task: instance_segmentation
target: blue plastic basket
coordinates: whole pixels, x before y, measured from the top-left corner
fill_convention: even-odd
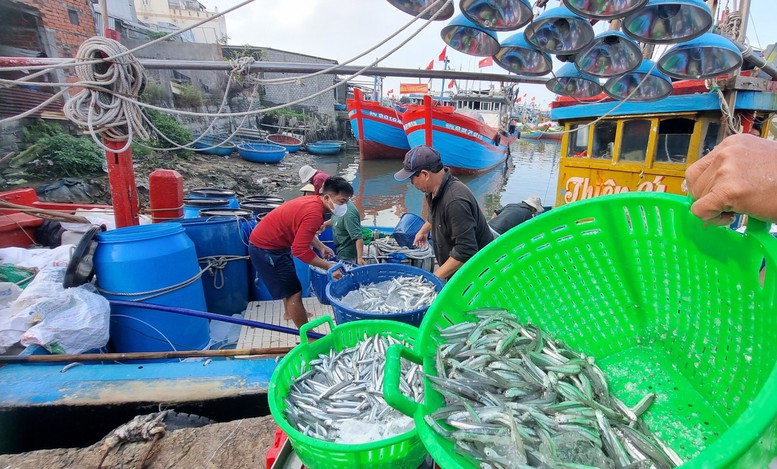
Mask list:
[[[325,289],[327,299],[331,303],[337,324],[343,324],[350,321],[365,319],[378,319],[393,320],[416,326],[420,325],[428,307],[401,313],[371,313],[355,310],[343,305],[340,301],[345,295],[365,284],[380,282],[399,277],[416,276],[421,276],[435,284],[437,293],[441,290],[444,284],[442,280],[435,276],[430,272],[410,265],[382,263],[362,266],[345,273],[342,279],[335,281],[331,279]],[[339,265],[331,269],[327,274],[329,278]]]
[[[328,275],[311,266],[310,269],[310,289],[321,304],[327,305],[331,304],[326,295],[326,287],[328,283]],[[337,262],[336,257],[333,261]]]
[[[399,245],[408,248],[414,248],[413,244],[416,236],[425,223],[424,219],[412,213],[404,213],[400,218],[393,232],[393,236]]]

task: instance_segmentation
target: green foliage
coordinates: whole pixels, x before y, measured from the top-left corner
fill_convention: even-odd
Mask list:
[[[65,133],[61,125],[55,122],[49,122],[39,119],[33,124],[26,126],[23,130],[23,140],[25,143],[32,144],[38,143],[41,139],[52,136]]]
[[[285,118],[285,122],[288,123],[290,117],[295,117],[300,124],[308,120],[309,116],[306,115],[299,111],[294,110],[289,108],[281,108],[283,109],[274,110],[269,112],[262,115],[262,122],[266,124],[275,125],[279,122],[279,117],[284,116]]]
[[[167,35],[168,34],[167,32],[157,31],[148,31],[147,34],[148,38],[153,41],[154,40],[159,39]]]
[[[197,108],[203,106],[203,95],[201,91],[193,86],[187,85],[179,85],[179,94],[174,94],[174,98],[175,102],[178,106],[192,108]]]
[[[173,116],[149,108],[146,112],[150,120],[154,125],[158,131],[165,135],[169,139],[179,145],[187,144],[193,140],[192,133],[182,126],[180,122]],[[163,148],[173,146],[164,138],[158,134],[153,136],[149,146]],[[182,149],[172,150],[173,153],[179,156],[188,156],[192,154],[192,150]]]
[[[47,169],[53,174],[65,174],[69,176],[82,176],[102,172],[102,162],[106,154],[90,138],[82,137],[77,137],[62,133],[59,133],[42,138],[38,142],[43,149],[40,159],[48,163]]]
[[[144,90],[140,97],[141,101],[156,105],[165,104],[167,101],[168,95],[164,87],[159,83],[149,79],[145,84]]]

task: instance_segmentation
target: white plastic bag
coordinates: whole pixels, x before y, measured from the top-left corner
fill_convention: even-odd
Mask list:
[[[59,267],[49,266],[41,270],[11,305],[11,307],[20,310],[27,308],[42,300],[54,297],[65,290],[63,284],[67,268],[65,267]]]
[[[67,267],[71,257],[71,252],[75,246],[69,245],[63,245],[53,249],[41,248],[35,248],[27,249],[15,247],[0,248],[0,262],[13,264],[22,267],[42,269],[49,266]]]
[[[107,345],[109,337],[110,305],[107,299],[94,292],[94,286],[87,284],[81,286],[64,290],[53,297],[39,301],[26,310],[27,316],[33,324],[21,337],[21,344],[25,346],[34,345],[42,346],[53,353],[63,353],[76,354]]]

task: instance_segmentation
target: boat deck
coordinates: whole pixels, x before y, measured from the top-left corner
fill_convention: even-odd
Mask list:
[[[299,337],[284,333],[243,326],[241,330],[237,345],[237,349],[248,348],[293,347],[299,343]],[[258,321],[291,328],[295,328],[294,322],[283,319],[284,310],[283,305],[283,300],[274,300],[272,301],[255,301],[249,303],[244,318],[249,320]],[[315,296],[308,298],[303,298],[303,303],[307,311],[314,316],[310,320],[326,315],[333,316],[332,306],[322,305]],[[313,329],[323,334],[329,333],[330,329],[328,323]]]

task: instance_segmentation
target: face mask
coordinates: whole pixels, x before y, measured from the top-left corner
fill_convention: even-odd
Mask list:
[[[345,215],[347,211],[347,205],[345,204],[337,204],[333,202],[333,209],[332,211],[334,216],[338,216],[341,217]]]

